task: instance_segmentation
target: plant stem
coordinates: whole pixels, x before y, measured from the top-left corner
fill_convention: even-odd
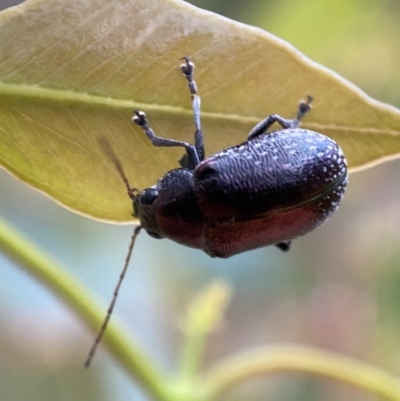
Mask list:
[[[84,323],[88,325],[95,331],[99,329],[105,315],[106,307],[99,302],[87,287],[80,283],[78,279],[50,258],[27,238],[19,233],[0,218],[0,249],[8,256],[14,260],[31,275],[39,280],[56,295],[66,303],[81,319]],[[113,318],[103,339],[110,351],[129,373],[132,377],[140,383],[144,389],[156,399],[162,401],[174,401],[174,395],[168,379],[162,374],[136,342],[131,334],[127,334],[127,330]],[[84,362],[82,357],[82,371]]]
[[[395,377],[376,367],[330,352],[306,346],[277,345],[256,349],[228,358],[210,370],[205,379],[211,399],[219,399],[221,394],[233,386],[251,377],[278,372],[301,372],[310,373],[338,380],[358,387],[363,390],[371,392],[392,401],[400,401],[400,381]]]
[[[202,361],[203,355],[207,340],[207,336],[203,333],[189,333],[185,335],[184,342],[180,362],[180,371],[181,377],[179,378],[183,381],[190,381],[195,379]]]
[[[232,294],[232,290],[226,283],[219,281],[215,281],[207,286],[199,292],[189,305],[183,330],[184,332],[184,339],[180,362],[179,374],[182,381],[193,381],[198,379],[198,375],[209,335],[220,325],[224,318],[226,309],[230,301]]]

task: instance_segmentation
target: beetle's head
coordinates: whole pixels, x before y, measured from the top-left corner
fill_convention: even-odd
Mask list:
[[[131,190],[130,194],[133,204],[133,216],[140,220],[140,224],[147,233],[152,237],[157,239],[161,238],[161,234],[158,225],[156,217],[155,205],[154,204],[158,196],[158,191],[156,185],[151,187],[147,188],[140,192],[136,190]]]

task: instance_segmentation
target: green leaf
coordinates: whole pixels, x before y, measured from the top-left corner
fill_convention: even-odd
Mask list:
[[[250,128],[269,113],[278,113],[285,117],[293,117],[299,99],[308,94],[314,95],[314,111],[305,119],[304,126],[322,132],[336,139],[343,148],[353,169],[396,156],[400,151],[400,114],[397,109],[374,101],[341,77],[309,60],[285,42],[259,29],[247,26],[198,9],[182,1],[164,0],[91,0],[79,1],[57,0],[32,0],[0,14],[1,38],[10,38],[0,42],[0,164],[15,175],[73,210],[97,218],[121,221],[130,219],[131,206],[122,183],[112,162],[98,143],[105,136],[121,161],[132,186],[142,188],[153,184],[165,171],[177,167],[177,161],[183,153],[182,149],[153,148],[139,127],[134,127],[130,121],[132,110],[137,108],[146,111],[151,125],[159,136],[193,141],[193,121],[187,85],[178,68],[180,58],[187,54],[196,64],[195,78],[202,98],[202,120],[208,154],[244,140]]]

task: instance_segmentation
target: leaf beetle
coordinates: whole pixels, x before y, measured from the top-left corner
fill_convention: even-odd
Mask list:
[[[226,258],[250,250],[274,244],[283,251],[289,250],[292,239],[306,234],[325,222],[338,207],[343,197],[348,182],[347,163],[343,152],[336,142],[322,134],[300,128],[300,121],[311,109],[312,96],[308,96],[306,101],[300,101],[295,119],[285,119],[275,114],[269,115],[251,130],[245,142],[221,151],[206,159],[200,120],[200,99],[193,76],[194,65],[187,56],[179,68],[188,82],[195,124],[194,144],[156,136],[143,111],[135,110],[131,120],[143,130],[154,146],[163,147],[184,147],[185,153],[179,162],[181,167],[169,171],[153,186],[140,191],[130,186],[120,162],[106,141],[102,141],[103,148],[112,160],[126,186],[128,194],[133,203],[133,216],[139,219],[140,225],[135,228],[126,260],[105,319],[84,366],[89,366],[111,316],[121,284],[127,269],[136,237],[142,228],[152,237],[157,239],[166,238],[186,246],[203,250],[212,257]],[[283,128],[273,132],[266,132],[275,121]]]
[[[348,179],[346,159],[340,147],[331,139],[319,133],[299,128],[301,118],[310,111],[312,98],[300,102],[296,118],[290,121],[275,114],[269,115],[252,129],[243,143],[221,151],[205,159],[203,139],[200,123],[200,99],[193,76],[194,66],[188,57],[184,57],[181,71],[188,82],[195,121],[195,144],[158,137],[149,126],[145,113],[141,111],[135,111],[132,121],[141,127],[154,146],[183,146],[186,152],[180,161],[181,168],[173,169],[160,178],[155,186],[130,194],[133,204],[134,216],[138,218],[143,229],[154,238],[167,238],[183,245],[204,250],[209,256],[224,258],[246,251],[274,244],[284,251],[289,249],[291,240],[309,232],[324,222],[337,208],[344,194]],[[276,121],[283,129],[271,133],[266,130]]]

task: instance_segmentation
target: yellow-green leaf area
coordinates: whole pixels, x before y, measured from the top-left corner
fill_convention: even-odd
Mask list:
[[[0,13],[0,164],[19,178],[75,211],[97,218],[118,221],[130,220],[131,206],[122,182],[112,162],[100,144],[101,138],[105,137],[120,160],[132,186],[142,188],[152,185],[167,171],[178,166],[177,162],[184,150],[177,148],[154,148],[139,127],[134,127],[130,120],[133,109],[146,111],[151,126],[159,136],[192,142],[194,129],[189,93],[186,82],[179,69],[180,57],[189,56],[196,65],[195,76],[202,102],[202,124],[208,154],[245,140],[250,128],[271,112],[287,118],[293,117],[299,100],[309,94],[314,97],[314,110],[305,118],[304,127],[329,135],[342,146],[352,169],[397,156],[400,152],[400,110],[375,101],[341,77],[308,59],[287,43],[262,30],[241,24],[191,6],[182,1],[164,0],[92,0],[78,1],[56,0],[29,0],[24,4]]]

